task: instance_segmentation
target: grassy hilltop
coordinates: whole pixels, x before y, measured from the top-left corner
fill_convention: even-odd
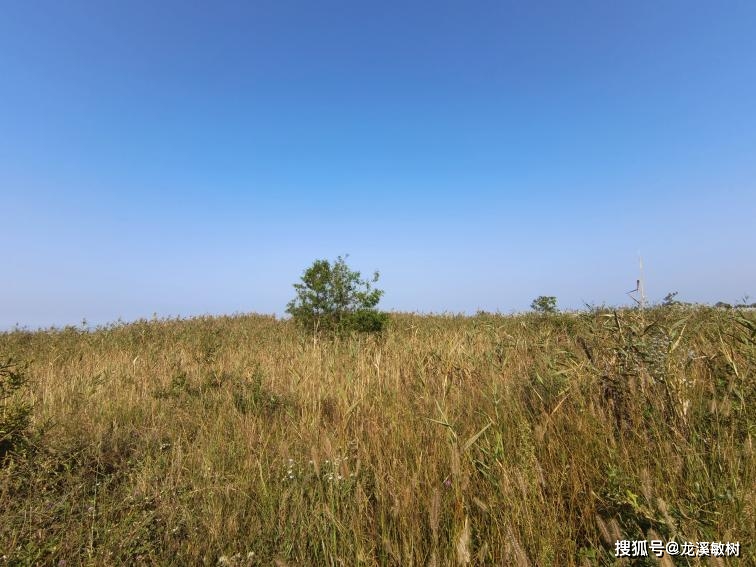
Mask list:
[[[756,565],[756,463],[752,446],[756,416],[756,326],[752,312],[672,307],[582,314],[463,317],[392,315],[384,335],[314,340],[290,323],[262,315],[141,322],[87,332],[75,329],[0,334],[0,359],[14,358],[2,376],[7,390],[14,374],[18,388],[0,404],[0,564],[315,565],[629,565],[614,558],[615,539],[741,542],[741,559],[675,558],[676,565]]]

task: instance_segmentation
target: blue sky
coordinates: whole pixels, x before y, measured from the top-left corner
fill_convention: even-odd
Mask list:
[[[0,241],[4,274],[0,281],[0,328],[134,319],[140,317],[255,311],[282,314],[294,283],[313,260],[350,253],[350,264],[366,273],[380,269],[386,309],[424,311],[524,310],[538,294],[556,295],[565,309],[592,303],[626,304],[638,273],[638,252],[643,256],[648,297],[656,301],[673,289],[690,301],[735,301],[756,291],[756,110],[756,4],[752,2],[288,2],[31,2],[4,2],[0,28]]]

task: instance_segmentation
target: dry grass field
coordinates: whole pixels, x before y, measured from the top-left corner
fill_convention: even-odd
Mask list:
[[[17,565],[491,565],[518,566],[623,565],[756,565],[756,463],[752,444],[756,422],[756,328],[753,312],[678,307],[552,315],[425,316],[393,314],[384,335],[313,340],[290,322],[259,316],[144,321],[87,331],[73,328],[35,332],[21,330],[0,334],[0,362],[13,357],[2,378],[8,391],[11,371],[29,380],[0,403],[0,423],[5,423],[0,454],[0,564]],[[740,541],[740,558],[616,559],[615,540]],[[23,427],[24,403],[30,406],[28,427]]]

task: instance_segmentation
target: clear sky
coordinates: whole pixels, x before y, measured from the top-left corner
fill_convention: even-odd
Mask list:
[[[675,289],[688,301],[735,301],[756,291],[756,8],[754,1],[492,2],[289,1],[201,2],[177,1],[11,1],[3,2],[0,29],[0,328],[134,319],[140,317],[242,312],[283,313],[294,283],[313,260],[350,253],[349,264],[365,273],[380,269],[385,309],[424,311],[524,310],[537,295],[557,295],[561,307],[628,303],[642,254],[649,300],[658,300]]]

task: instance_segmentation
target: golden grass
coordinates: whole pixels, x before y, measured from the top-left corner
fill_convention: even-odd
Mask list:
[[[741,541],[741,565],[754,564],[756,481],[753,447],[756,348],[752,315],[708,309],[661,308],[648,311],[594,312],[579,315],[470,317],[394,315],[384,336],[326,340],[303,336],[292,324],[261,315],[143,322],[86,332],[70,329],[36,332],[17,331],[0,335],[0,354],[30,362],[28,396],[35,406],[27,449],[7,456],[0,470],[0,556],[15,564],[72,564],[245,565],[613,565],[615,539],[645,539],[650,531],[681,541]]]

